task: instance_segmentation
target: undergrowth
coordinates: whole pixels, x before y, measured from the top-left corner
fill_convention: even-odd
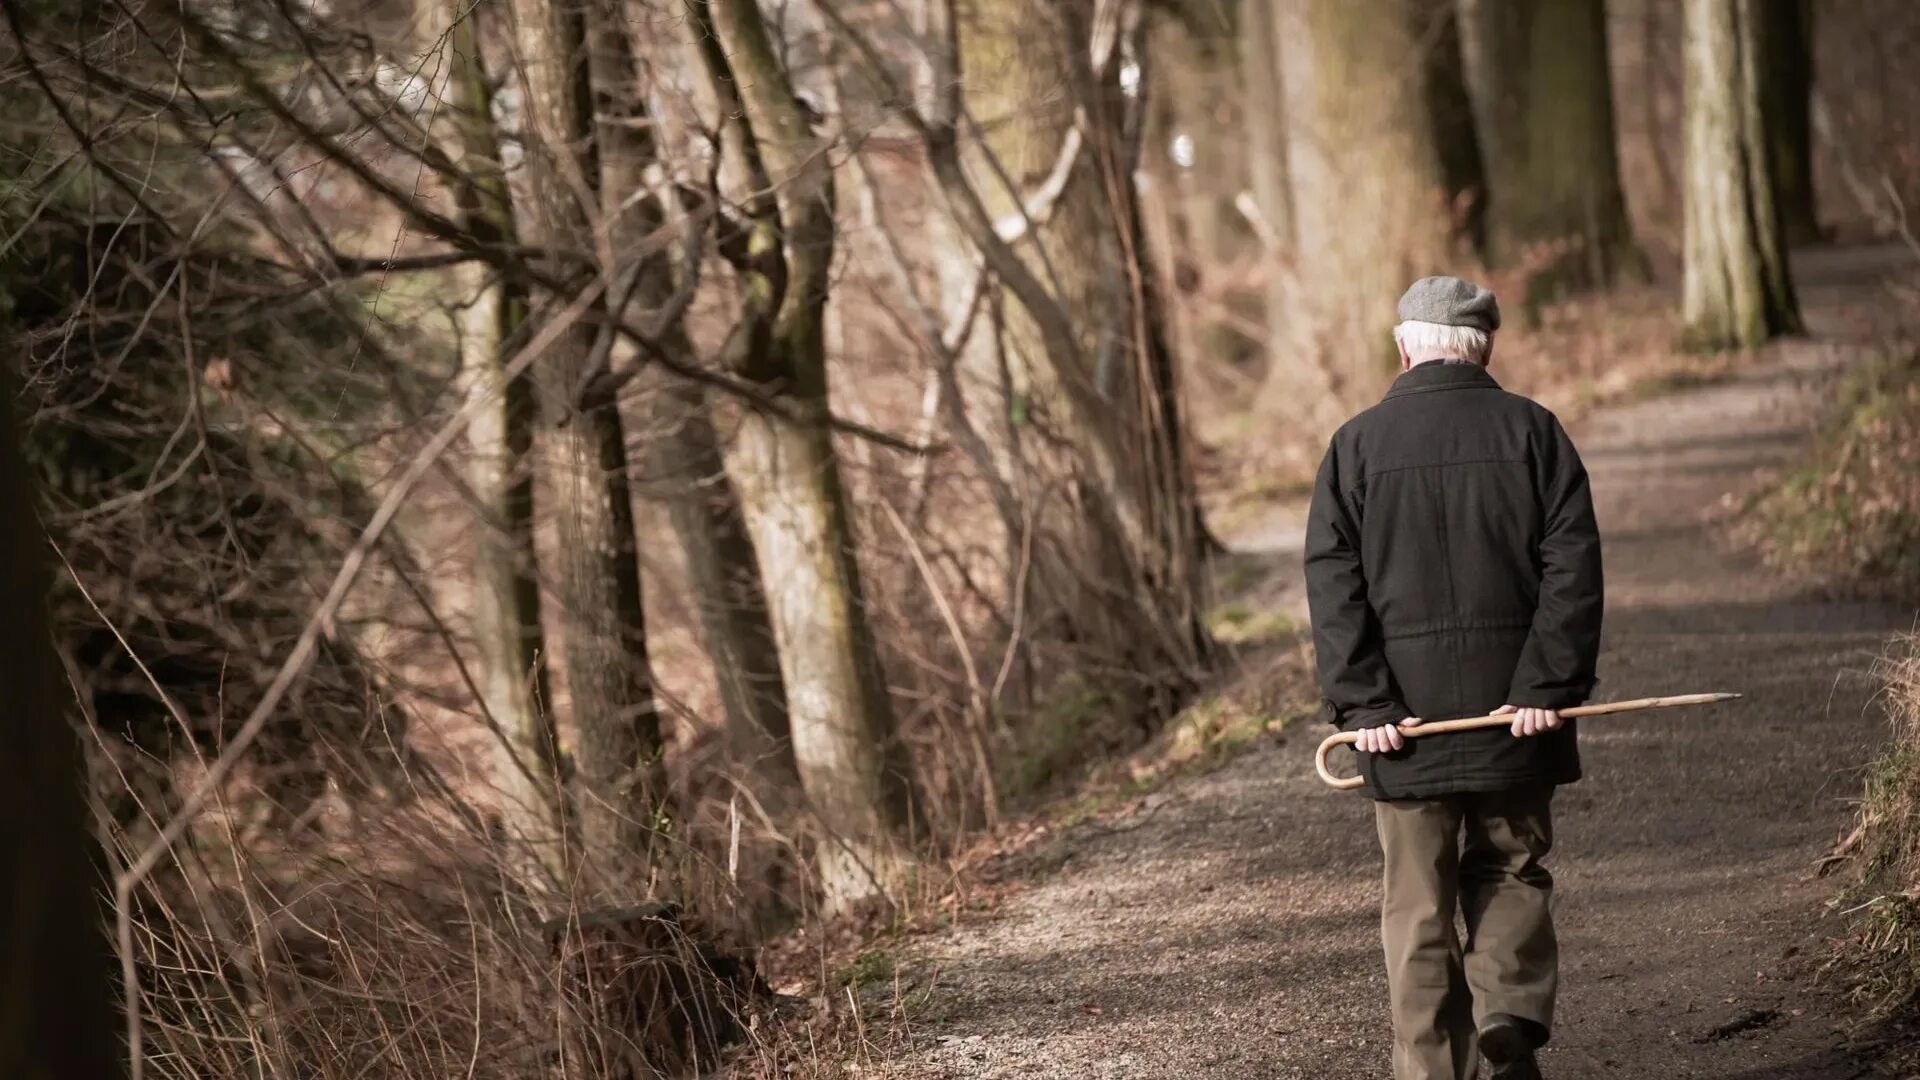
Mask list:
[[[1839,941],[1841,963],[1855,974],[1855,991],[1877,1014],[1912,1006],[1920,997],[1920,634],[1899,639],[1882,664],[1884,702],[1895,729],[1890,746],[1867,772],[1858,825],[1841,850],[1852,857],[1855,873],[1835,903],[1850,917],[1848,934]]]
[[[1920,603],[1920,349],[1909,348],[1885,355],[1846,377],[1840,385],[1833,419],[1810,460],[1756,499],[1751,529],[1770,563],[1841,594]]]

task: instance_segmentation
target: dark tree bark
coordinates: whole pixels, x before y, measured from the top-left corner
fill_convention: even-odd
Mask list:
[[[667,511],[668,526],[682,554],[700,635],[720,693],[732,779],[746,787],[763,810],[782,817],[794,810],[801,789],[793,758],[785,685],[759,568],[702,388],[688,380],[672,376],[644,379],[647,485]],[[647,90],[618,0],[596,0],[603,27],[591,45],[602,180],[602,212],[617,250],[637,250],[670,221],[661,193],[649,189],[648,170],[659,163],[655,118],[646,110]],[[763,842],[757,830],[742,839],[738,881],[744,907],[764,926],[787,918],[795,900],[787,849]],[[638,265],[635,301],[643,310],[658,311],[671,305],[697,268],[675,263],[679,253],[668,250]],[[675,319],[659,336],[658,346],[686,366],[698,363],[683,321]]]
[[[1421,0],[1416,9],[1416,28],[1423,51],[1428,115],[1436,143],[1445,191],[1450,201],[1449,214],[1457,239],[1477,250],[1484,250],[1488,183],[1467,80],[1460,23],[1454,0]]]
[[[1140,402],[1137,439],[1153,526],[1152,546],[1135,556],[1159,602],[1155,611],[1165,628],[1154,652],[1171,646],[1171,653],[1162,657],[1174,678],[1155,692],[1172,694],[1159,703],[1167,716],[1184,704],[1185,679],[1197,677],[1205,667],[1214,644],[1205,625],[1205,552],[1211,539],[1202,516],[1183,411],[1179,364],[1166,303],[1171,282],[1160,281],[1145,224],[1142,194],[1137,185],[1145,124],[1143,107],[1128,100],[1119,76],[1130,48],[1145,71],[1140,83],[1146,95],[1162,82],[1153,76],[1154,58],[1143,34],[1121,42],[1116,56],[1102,66],[1085,68],[1092,121],[1104,136],[1094,144],[1112,224],[1121,235],[1120,251],[1129,268],[1123,276],[1134,344],[1130,366]]]
[[[0,947],[0,1076],[25,1080],[104,1080],[124,1074],[123,1043],[115,1031],[115,991],[100,899],[105,883],[83,791],[84,769],[75,731],[67,720],[62,679],[50,636],[47,603],[47,550],[14,419],[15,381],[10,372],[0,376],[0,506],[8,507],[13,521],[0,534],[0,601],[8,614],[0,631],[0,677],[11,722],[0,749],[0,849],[0,927],[6,928]]]
[[[1786,243],[1794,246],[1820,240],[1812,167],[1811,94],[1814,75],[1813,35],[1815,18],[1811,0],[1765,0],[1761,8],[1763,118],[1767,129],[1770,170],[1780,208]]]
[[[534,365],[543,425],[544,464],[558,539],[551,576],[558,594],[564,668],[575,730],[573,791],[583,841],[614,887],[630,887],[643,879],[666,792],[661,765],[662,738],[648,663],[624,429],[607,377],[611,339],[583,321]],[[536,241],[592,251],[600,176],[587,50],[589,14],[568,0],[513,0],[517,44],[523,81],[525,128],[535,205],[530,216]]]
[[[1567,290],[1604,287],[1624,275],[1639,275],[1645,268],[1632,239],[1620,182],[1603,0],[1459,0],[1462,46],[1489,189],[1488,251],[1496,266],[1533,266],[1529,298],[1542,299]]]
[[[652,381],[647,401],[649,479],[660,486],[671,529],[683,555],[704,645],[715,671],[734,759],[755,778],[759,797],[777,805],[778,789],[795,786],[786,698],[760,572],[742,517],[737,491],[726,472],[705,394],[698,385],[677,377]],[[598,0],[605,28],[594,37],[592,62],[598,106],[602,178],[602,210],[618,249],[636,249],[670,222],[659,193],[648,191],[647,170],[660,160],[634,44],[620,20],[620,0]],[[670,305],[684,284],[679,275],[696,273],[661,253],[638,267],[637,304],[653,312]],[[698,363],[683,321],[675,320],[661,335],[660,346],[688,366]]]
[[[1768,131],[1763,112],[1762,7],[1768,0],[1688,0],[1685,10],[1686,125],[1685,132],[1684,340],[1694,348],[1754,347],[1772,337],[1799,331],[1800,319],[1785,253],[1779,205],[1771,177]]]

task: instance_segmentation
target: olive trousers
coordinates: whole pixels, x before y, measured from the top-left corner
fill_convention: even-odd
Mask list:
[[[1558,951],[1550,913],[1552,876],[1542,863],[1552,844],[1551,785],[1375,803],[1377,831],[1384,857],[1384,894],[1381,923],[1391,1003],[1393,1036],[1392,1063],[1395,1080],[1473,1080],[1477,1069],[1476,1029],[1491,1014],[1507,1014],[1535,1024],[1542,1043],[1551,1027],[1558,977]],[[1464,943],[1456,928],[1456,909],[1465,925]]]

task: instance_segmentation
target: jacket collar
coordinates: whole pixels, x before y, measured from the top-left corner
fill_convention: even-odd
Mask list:
[[[1430,391],[1475,388],[1499,388],[1499,384],[1482,365],[1449,363],[1438,361],[1430,361],[1415,366],[1397,377],[1384,397],[1390,399],[1408,394]]]

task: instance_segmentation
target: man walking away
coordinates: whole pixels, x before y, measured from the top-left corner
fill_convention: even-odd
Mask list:
[[[1601,555],[1586,471],[1565,431],[1549,410],[1501,388],[1487,370],[1501,316],[1491,292],[1455,277],[1417,281],[1400,300],[1395,337],[1404,369],[1382,401],[1350,420],[1333,437],[1317,476],[1307,533],[1306,571],[1319,677],[1329,720],[1359,735],[1360,762],[1384,858],[1382,930],[1391,1002],[1396,1080],[1471,1080],[1483,1054],[1497,1080],[1539,1078],[1535,1054],[1552,1028],[1559,959],[1550,913],[1552,878],[1543,863],[1553,841],[1550,805],[1555,787],[1580,778],[1575,726],[1558,712],[1586,701],[1593,688],[1603,609]],[[1512,727],[1407,740],[1401,732],[1422,722],[1510,712]],[[1455,933],[1456,908],[1465,921],[1465,942]]]

